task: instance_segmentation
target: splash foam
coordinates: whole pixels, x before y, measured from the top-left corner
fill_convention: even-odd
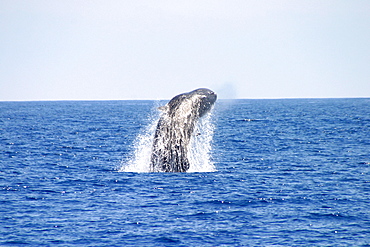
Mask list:
[[[216,171],[215,167],[211,160],[210,152],[212,147],[212,142],[214,130],[214,126],[211,120],[212,118],[211,113],[208,113],[197,122],[189,144],[188,157],[190,165],[188,172],[211,172]],[[160,115],[156,112],[151,118],[150,124],[147,126],[139,133],[134,142],[134,150],[128,159],[121,162],[121,167],[119,168],[119,172],[150,172],[150,162],[154,135]]]

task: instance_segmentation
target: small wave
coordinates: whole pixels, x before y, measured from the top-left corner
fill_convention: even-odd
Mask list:
[[[267,119],[240,119],[236,121],[248,122],[261,121],[270,121]]]

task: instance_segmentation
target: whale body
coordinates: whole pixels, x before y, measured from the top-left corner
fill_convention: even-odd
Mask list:
[[[162,114],[158,122],[154,136],[150,165],[150,172],[185,172],[189,169],[188,148],[195,126],[199,119],[209,112],[217,99],[217,95],[211,90],[204,88],[200,88],[187,93],[180,94],[171,99],[166,105],[159,108],[162,112]]]

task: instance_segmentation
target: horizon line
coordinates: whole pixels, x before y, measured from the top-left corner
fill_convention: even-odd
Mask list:
[[[158,98],[158,99],[151,98],[145,99],[147,98],[130,98],[126,99],[44,99],[22,100],[0,100],[0,102],[49,102],[70,101],[162,101],[171,100],[169,99],[163,99]],[[370,98],[370,96],[353,96],[343,97],[337,96],[339,97],[270,97],[248,98],[220,98],[217,100],[279,100],[288,99],[286,100],[293,99],[365,99]]]

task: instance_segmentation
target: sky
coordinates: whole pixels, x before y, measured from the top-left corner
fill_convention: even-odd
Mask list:
[[[178,0],[115,0],[62,0],[0,0],[0,101],[69,100],[169,99],[178,94],[202,87],[210,88],[218,94],[219,98],[317,98],[370,97],[370,1],[366,0]]]

